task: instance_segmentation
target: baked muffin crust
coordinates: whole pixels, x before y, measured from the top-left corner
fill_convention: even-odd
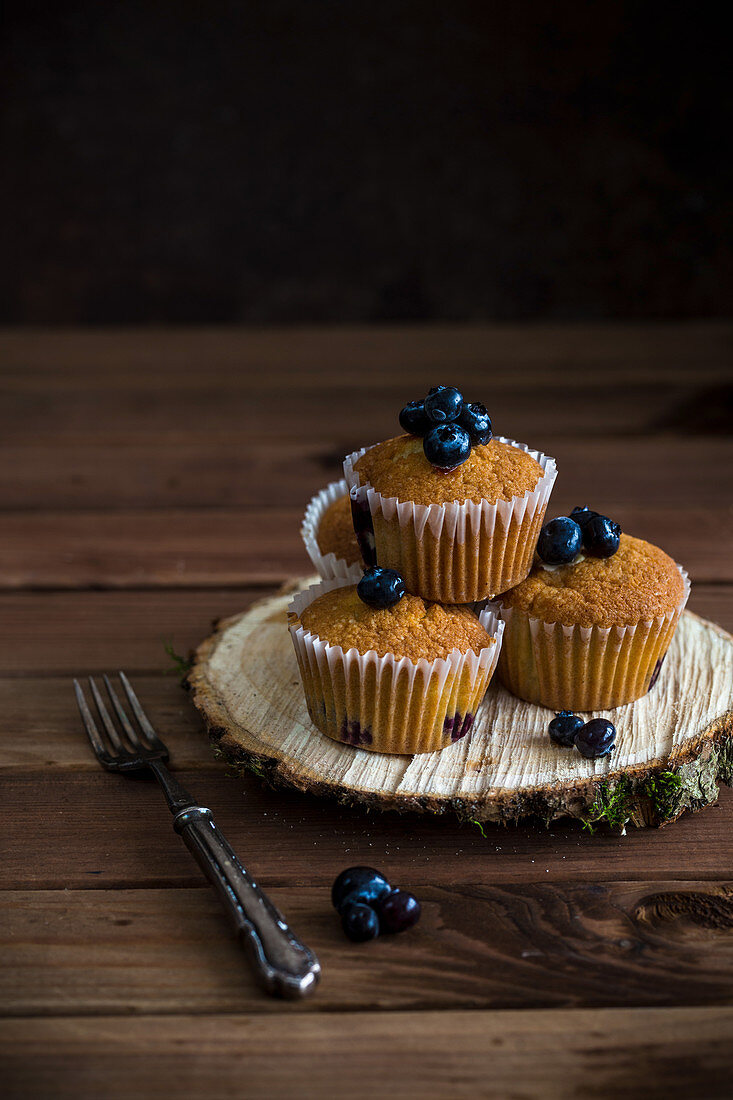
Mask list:
[[[352,564],[361,561],[361,555],[354,531],[349,496],[347,494],[336,499],[323,514],[317,531],[317,542],[321,554],[333,553],[338,558]]]
[[[402,435],[375,445],[357,460],[354,467],[365,481],[384,496],[425,505],[484,500],[494,503],[500,500],[510,501],[514,497],[535,489],[543,474],[542,468],[536,460],[520,449],[493,439],[488,444],[474,446],[468,459],[454,471],[444,472],[433,467],[424,456],[422,440],[414,436]]]
[[[536,562],[527,578],[514,588],[502,594],[499,601],[505,606],[518,608],[534,618],[569,625],[592,626],[630,625],[666,614],[678,606],[684,596],[684,582],[675,562],[661,549],[643,540],[622,533],[618,551],[607,559],[587,558],[577,564],[548,569]]]
[[[471,649],[477,653],[495,643],[469,608],[425,602],[419,596],[407,595],[390,608],[375,610],[363,603],[357,595],[356,586],[344,586],[323,594],[303,610],[295,622],[330,645],[339,646],[345,651],[355,647],[361,654],[373,649],[380,657],[392,652],[397,658],[407,657],[411,660],[445,658],[456,648],[464,653]]]

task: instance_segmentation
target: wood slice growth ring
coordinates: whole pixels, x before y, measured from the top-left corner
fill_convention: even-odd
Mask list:
[[[308,715],[285,613],[293,591],[318,580],[311,576],[252,606],[244,613],[219,623],[216,632],[199,646],[188,680],[196,707],[202,712],[214,747],[230,764],[254,771],[274,783],[379,809],[454,814],[464,820],[509,822],[533,815],[548,823],[567,814],[589,822],[604,820],[610,824],[660,825],[717,800],[719,782],[733,783],[733,637],[711,622],[685,611],[655,688],[642,699],[608,713],[619,731],[613,756],[596,761],[583,759],[577,751],[553,746],[545,730],[553,712],[515,698],[493,679],[469,736],[440,752],[409,757],[376,753],[335,742],[315,729]]]

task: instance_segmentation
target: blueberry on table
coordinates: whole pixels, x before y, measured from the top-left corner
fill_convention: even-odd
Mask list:
[[[549,521],[542,527],[538,541],[537,548],[538,555],[543,562],[549,565],[562,565],[571,563],[580,551],[583,539],[581,530],[577,523],[568,517],[560,517]]]
[[[453,387],[436,387],[430,391],[424,402],[425,411],[430,420],[436,424],[442,424],[456,420],[460,414],[463,406],[463,395]]]
[[[458,419],[458,424],[468,432],[472,445],[485,445],[492,439],[492,424],[487,410],[483,404],[477,402],[475,403],[464,404]]]
[[[445,471],[449,471],[458,467],[469,457],[471,450],[471,441],[467,431],[455,423],[449,423],[432,428],[425,437],[423,441],[423,448],[425,456],[432,466]]]
[[[568,711],[560,711],[547,727],[551,740],[562,747],[573,747],[576,735],[585,724],[583,718]]]
[[[412,435],[422,437],[429,431],[432,426],[432,422],[426,414],[424,401],[411,401],[404,406],[399,415],[399,422],[404,431]]]
[[[575,746],[582,755],[587,758],[598,758],[609,754],[615,746],[616,732],[615,726],[606,719],[594,718],[585,723],[575,736]]]
[[[620,525],[614,522],[607,517],[600,515],[595,515],[586,525],[583,531],[583,546],[585,553],[589,556],[599,558],[607,558],[613,556],[619,548],[621,530]]]
[[[397,603],[405,594],[406,589],[402,576],[394,570],[374,566],[366,570],[357,586],[357,594],[363,603],[375,610],[387,609]]]
[[[389,883],[385,876],[375,869],[367,866],[355,866],[344,870],[338,875],[333,884],[331,894],[332,905],[338,910],[348,899],[353,903],[357,901],[369,904],[374,903],[390,892],[391,888]]]
[[[570,514],[570,518],[576,522],[580,527],[583,532],[587,524],[599,514],[586,506],[578,507],[573,508]]]
[[[364,942],[375,938],[379,935],[380,929],[379,919],[376,912],[369,905],[359,903],[344,906],[341,911],[342,928],[349,939],[355,942]]]
[[[415,897],[406,891],[394,890],[378,902],[376,908],[379,919],[380,933],[398,933],[406,930],[415,925],[419,919],[421,912],[421,906]]]

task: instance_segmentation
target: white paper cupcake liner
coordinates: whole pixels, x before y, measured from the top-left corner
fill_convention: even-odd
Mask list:
[[[555,459],[508,438],[496,437],[499,442],[506,443],[527,453],[539,463],[544,472],[535,489],[507,501],[455,502],[427,506],[383,496],[368,483],[363,483],[354,465],[369,447],[351,454],[344,460],[344,471],[352,499],[372,518],[378,565],[398,570],[404,578],[408,590],[427,599],[448,603],[467,604],[503,592],[516,585],[528,575],[543,519],[557,474]]]
[[[505,687],[520,698],[556,710],[594,711],[610,709],[638,699],[653,687],[690,592],[690,582],[686,571],[678,565],[684,584],[684,595],[678,606],[664,615],[632,625],[604,627],[571,625],[534,618],[517,608],[503,607],[499,599],[490,604],[506,624],[504,639],[496,673]]]
[[[290,630],[303,683],[309,713],[315,725],[332,739],[372,751],[411,754],[436,751],[463,737],[469,730],[499,658],[504,625],[493,608],[481,612],[479,620],[495,643],[478,652],[454,650],[445,658],[412,660],[389,654],[381,657],[373,650],[363,653],[353,648],[345,652],[291,621]],[[295,617],[321,595],[350,583],[334,577],[295,595],[288,610]]]
[[[318,532],[323,515],[336,500],[348,494],[348,486],[345,479],[331,483],[312,498],[305,512],[301,527],[301,534],[309,557],[320,576],[325,579],[339,578],[356,582],[361,579],[364,567],[360,562],[350,564],[332,552],[322,555],[317,540]]]

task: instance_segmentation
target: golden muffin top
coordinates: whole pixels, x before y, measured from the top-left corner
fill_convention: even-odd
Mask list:
[[[684,596],[684,582],[675,562],[661,549],[643,540],[621,533],[619,548],[613,556],[604,559],[589,557],[575,564],[547,568],[536,562],[527,578],[514,588],[502,594],[500,598],[502,605],[519,609],[546,622],[560,622],[567,625],[593,626],[630,625],[666,614],[678,606]]]
[[[357,460],[354,467],[361,475],[362,483],[367,482],[382,495],[425,505],[487,500],[491,503],[523,495],[526,491],[535,489],[543,474],[541,465],[528,454],[516,447],[492,439],[489,443],[472,447],[469,458],[454,470],[445,472],[432,466],[424,456],[422,439],[409,435],[402,435],[373,446]]]
[[[330,553],[350,564],[361,561],[361,555],[354,531],[349,497],[348,494],[336,499],[323,514],[317,531],[317,541],[320,552],[324,555]]]
[[[343,586],[321,595],[301,612],[300,616],[291,615],[291,625],[299,625],[328,644],[341,646],[344,652],[355,647],[361,654],[373,649],[380,657],[392,653],[397,659],[405,657],[415,662],[422,658],[431,661],[448,656],[456,648],[464,653],[471,649],[477,653],[495,643],[469,608],[425,602],[418,596],[406,595],[391,607],[379,610],[368,607],[357,595],[356,586]]]

